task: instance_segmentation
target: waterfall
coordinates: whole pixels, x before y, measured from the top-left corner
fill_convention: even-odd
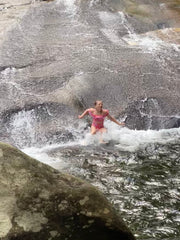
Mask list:
[[[11,138],[13,139],[17,146],[29,146],[31,143],[32,145],[37,143],[36,137],[35,122],[35,117],[34,110],[32,110],[27,112],[23,111],[15,115],[11,121],[10,124],[8,131],[11,133]]]
[[[1,26],[0,53],[0,130],[1,140],[14,145],[36,159],[57,169],[83,178],[99,188],[122,214],[138,239],[178,240],[180,236],[178,228],[180,216],[179,207],[179,148],[180,144],[179,57],[179,33],[175,22],[179,20],[168,14],[173,9],[168,7],[165,0],[163,4],[153,1],[105,1],[93,0],[83,1],[67,0],[45,1],[25,1],[16,5],[14,0],[9,0],[10,3],[0,6],[2,22],[7,23]],[[95,99],[102,99],[106,109],[119,121],[125,121],[125,127],[118,126],[106,118],[105,125],[108,131],[103,137],[107,144],[99,144],[99,134],[91,136],[90,129],[92,119],[88,115],[83,119],[78,119],[78,115],[88,108],[92,108]]]

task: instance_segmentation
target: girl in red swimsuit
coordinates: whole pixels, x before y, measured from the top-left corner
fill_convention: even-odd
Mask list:
[[[108,110],[104,109],[103,108],[103,102],[99,100],[97,100],[94,105],[96,106],[93,108],[86,109],[83,114],[78,116],[79,118],[80,119],[84,117],[85,115],[89,114],[92,118],[93,119],[91,127],[91,134],[97,134],[95,133],[100,132],[101,134],[107,131],[107,130],[104,126],[104,121],[105,117],[119,125],[123,126],[126,124],[118,122],[115,118],[110,115]],[[102,139],[101,142],[103,142]]]

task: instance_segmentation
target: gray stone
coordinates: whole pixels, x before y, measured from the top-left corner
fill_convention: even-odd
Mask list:
[[[63,240],[67,239],[71,240],[80,239],[84,240],[97,239],[110,239],[117,240],[115,239],[131,240],[135,239],[124,223],[108,201],[96,188],[84,181],[70,175],[61,173],[54,169],[31,158],[12,146],[0,142],[0,148],[1,152],[0,159],[0,235],[1,239],[16,240],[54,239]]]
[[[9,112],[15,109],[25,109],[27,105],[36,106],[46,103],[60,105],[64,104],[73,108],[78,111],[91,106],[96,98],[103,99],[106,107],[110,109],[112,114],[117,115],[121,113],[122,109],[129,109],[130,105],[146,98],[152,98],[158,101],[161,116],[174,116],[179,114],[180,101],[179,96],[180,89],[179,82],[179,54],[174,45],[163,45],[154,50],[141,46],[141,40],[144,36],[137,34],[148,32],[153,31],[159,28],[159,23],[163,21],[163,26],[171,26],[172,35],[180,33],[173,31],[178,21],[175,14],[167,15],[166,11],[162,11],[161,7],[157,2],[141,1],[91,1],[92,5],[87,1],[80,1],[76,4],[60,1],[53,1],[49,2],[24,0],[18,1],[9,0],[6,4],[2,5],[1,25],[0,50],[0,77],[1,81],[0,92],[0,112]],[[139,122],[128,112],[130,127],[144,129],[148,127],[142,116]],[[152,128],[160,127],[159,114],[153,122]],[[137,43],[131,36],[134,32],[137,36]],[[171,40],[171,30],[168,36]],[[167,122],[166,126],[172,125]],[[55,123],[54,128],[58,129]],[[74,115],[73,122],[76,119]]]

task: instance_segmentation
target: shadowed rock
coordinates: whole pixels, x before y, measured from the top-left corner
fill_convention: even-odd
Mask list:
[[[94,187],[83,181],[70,175],[61,173],[48,166],[41,163],[31,158],[12,146],[0,142],[0,235],[1,239],[16,240],[14,239],[35,240],[57,239],[62,240],[67,239],[72,240],[88,240],[92,239],[105,240],[111,239],[116,240],[135,240],[132,234],[103,195]]]

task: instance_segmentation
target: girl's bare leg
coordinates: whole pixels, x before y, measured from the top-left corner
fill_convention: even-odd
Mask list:
[[[92,135],[96,134],[97,130],[94,126],[91,126],[91,133]]]

